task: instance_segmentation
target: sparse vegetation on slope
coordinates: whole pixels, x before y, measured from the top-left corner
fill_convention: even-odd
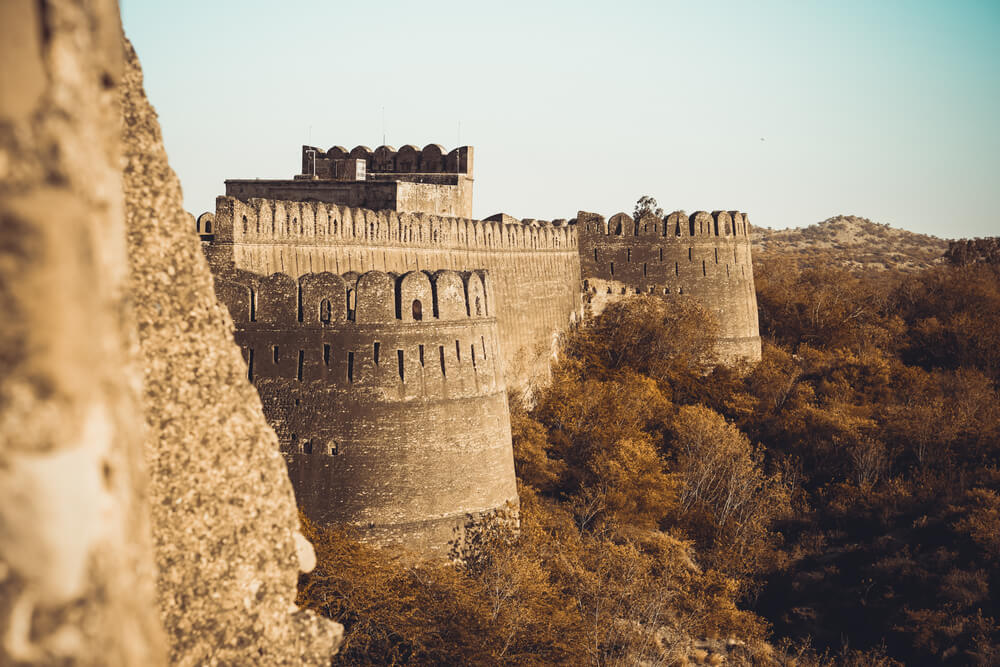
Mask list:
[[[875,269],[891,269],[908,272],[925,269],[938,263],[948,247],[948,242],[933,236],[919,234],[873,222],[867,218],[840,215],[806,227],[782,230],[754,228],[752,235],[754,257],[758,261],[775,256],[785,257],[804,269],[834,266],[852,270]]]

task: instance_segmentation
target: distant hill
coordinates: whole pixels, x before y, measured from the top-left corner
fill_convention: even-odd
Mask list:
[[[836,216],[825,221],[801,228],[778,230],[767,228],[754,228],[752,235],[753,250],[756,258],[765,259],[771,252],[792,258],[803,268],[833,265],[849,269],[895,269],[905,271],[921,270],[944,261],[943,256],[950,246],[948,240],[895,228],[856,216]]]

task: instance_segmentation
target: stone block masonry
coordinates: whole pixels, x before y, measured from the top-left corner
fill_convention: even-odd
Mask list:
[[[216,280],[217,295],[230,309],[247,366],[247,374],[259,391],[265,414],[278,435],[300,508],[319,523],[349,522],[378,543],[399,543],[425,556],[446,556],[453,543],[462,541],[465,527],[494,512],[516,510],[517,500],[506,392],[489,276],[486,272],[414,271],[397,276],[380,271],[304,274],[297,280],[279,273],[265,278],[241,271]]]
[[[227,196],[217,198],[215,212],[202,214],[195,223],[216,279],[217,292],[231,310],[249,376],[259,392],[268,420],[278,435],[301,508],[319,523],[351,522],[377,543],[401,543],[425,556],[446,555],[467,524],[517,503],[505,387],[528,388],[547,379],[559,334],[588,314],[597,315],[609,302],[633,295],[685,294],[703,303],[721,323],[717,350],[722,361],[758,360],[761,353],[746,215],[732,211],[634,219],[621,212],[609,219],[583,211],[572,221],[517,220],[502,214],[476,221],[457,211],[471,208],[472,151],[467,146],[447,153],[434,143],[424,148],[302,148],[302,174],[290,181],[227,181]]]
[[[216,273],[237,269],[264,276],[279,272],[296,278],[307,273],[327,271],[334,273],[359,272],[375,270],[396,273],[426,269],[464,271],[488,270],[495,293],[495,311],[507,384],[520,386],[547,376],[557,334],[581,316],[580,270],[575,225],[564,222],[477,220],[360,209],[322,203],[253,199],[246,203],[231,196],[217,199],[212,241],[205,247]]]
[[[661,219],[649,215],[637,221],[623,212],[606,219],[602,216],[581,211],[578,215],[579,252],[585,297],[591,314],[596,315],[610,302],[633,294],[685,294],[698,300],[716,316],[719,324],[717,351],[720,359],[730,363],[740,359],[755,362],[761,358],[761,350],[747,216],[739,212],[697,212],[689,216],[676,211]]]

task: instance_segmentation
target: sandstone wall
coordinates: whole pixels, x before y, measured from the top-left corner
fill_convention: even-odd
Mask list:
[[[138,402],[134,326],[128,307],[117,87],[122,75],[122,37],[116,4],[107,0],[94,2],[5,0],[0,9],[0,341],[0,665],[165,665],[165,645],[154,603],[153,574],[141,414]]]
[[[577,218],[581,267],[587,301],[593,314],[597,314],[609,302],[626,294],[685,294],[697,299],[716,315],[720,328],[718,352],[723,361],[742,359],[759,362],[761,350],[749,236],[749,219],[740,212],[697,212],[689,216],[677,211],[662,219],[647,215],[638,221],[624,213],[618,213],[606,221],[602,216],[581,211]]]
[[[274,433],[266,423],[256,391],[247,381],[245,367],[232,338],[232,320],[214,296],[210,272],[188,214],[183,210],[179,182],[167,162],[157,118],[142,89],[142,75],[132,47],[121,91],[125,153],[124,179],[131,300],[135,308],[143,367],[143,403],[148,435],[158,600],[163,622],[169,635],[171,665],[225,664],[328,665],[343,629],[337,624],[295,607],[298,572],[310,569],[315,558],[310,546],[298,532],[298,517],[293,494]],[[86,340],[85,329],[75,332]],[[122,631],[112,624],[108,631]]]
[[[372,270],[363,274],[308,273],[295,280],[281,273],[265,278],[241,271],[215,280],[220,299],[229,306],[236,325],[236,340],[243,350],[247,373],[260,391],[265,413],[278,434],[301,508],[318,522],[351,522],[376,541],[401,543],[425,555],[447,555],[451,541],[461,540],[465,524],[517,502],[507,401],[496,324],[491,309],[495,298],[486,273],[441,271],[430,274],[416,270],[399,276]]]
[[[315,272],[343,273],[376,270],[398,273],[423,269],[488,270],[496,293],[495,309],[507,383],[521,385],[533,378],[547,376],[556,335],[579,317],[581,310],[580,267],[575,226],[564,223],[485,221],[367,210],[318,203],[253,199],[246,203],[229,196],[217,199],[213,240],[207,250],[216,272],[240,269],[263,276],[278,272],[296,277]]]

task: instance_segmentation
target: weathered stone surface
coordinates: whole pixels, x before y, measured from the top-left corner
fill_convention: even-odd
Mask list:
[[[264,276],[279,272],[295,277],[323,271],[341,274],[376,270],[398,274],[422,270],[488,271],[493,284],[496,315],[507,385],[523,387],[533,382],[545,381],[554,350],[555,337],[582,313],[580,268],[575,225],[530,221],[510,223],[360,209],[323,203],[255,199],[245,202],[229,196],[216,198],[214,233],[206,248],[218,270],[237,269]]]
[[[327,665],[342,635],[342,626],[294,607],[299,567],[310,564],[308,550],[296,537],[297,515],[293,494],[273,431],[266,425],[256,391],[247,381],[243,360],[232,340],[232,322],[226,310],[215,301],[210,273],[187,213],[182,209],[179,182],[167,163],[156,115],[143,93],[141,72],[134,52],[129,45],[122,92],[125,156],[124,180],[131,284],[144,369],[144,404],[146,412],[159,605],[169,637],[171,662],[180,665],[222,664]]]
[[[507,401],[490,278],[485,272],[415,271],[396,276],[379,271],[341,276],[331,273],[306,274],[297,281],[286,275],[260,277],[243,272],[217,277],[216,292],[230,310],[250,377],[259,391],[267,420],[276,430],[301,510],[316,523],[352,523],[371,541],[402,544],[424,557],[445,556],[465,539],[466,528],[485,516],[516,509],[518,503]],[[352,309],[344,308],[350,292]]]
[[[120,23],[115,2],[5,0],[0,5],[0,332],[0,634],[0,664],[164,665],[165,645],[155,609],[142,424],[138,401],[134,327],[127,305],[117,86],[122,64]]]
[[[750,225],[747,215],[739,212],[716,211],[711,214],[701,211],[688,216],[682,212],[674,212],[661,219],[650,215],[637,220],[624,213],[614,215],[606,221],[602,216],[581,211],[578,215],[579,253],[586,302],[591,314],[596,316],[609,302],[634,294],[684,294],[697,300],[715,315],[719,324],[717,355],[724,362],[731,363],[740,360],[755,362],[762,358],[751,254]]]

